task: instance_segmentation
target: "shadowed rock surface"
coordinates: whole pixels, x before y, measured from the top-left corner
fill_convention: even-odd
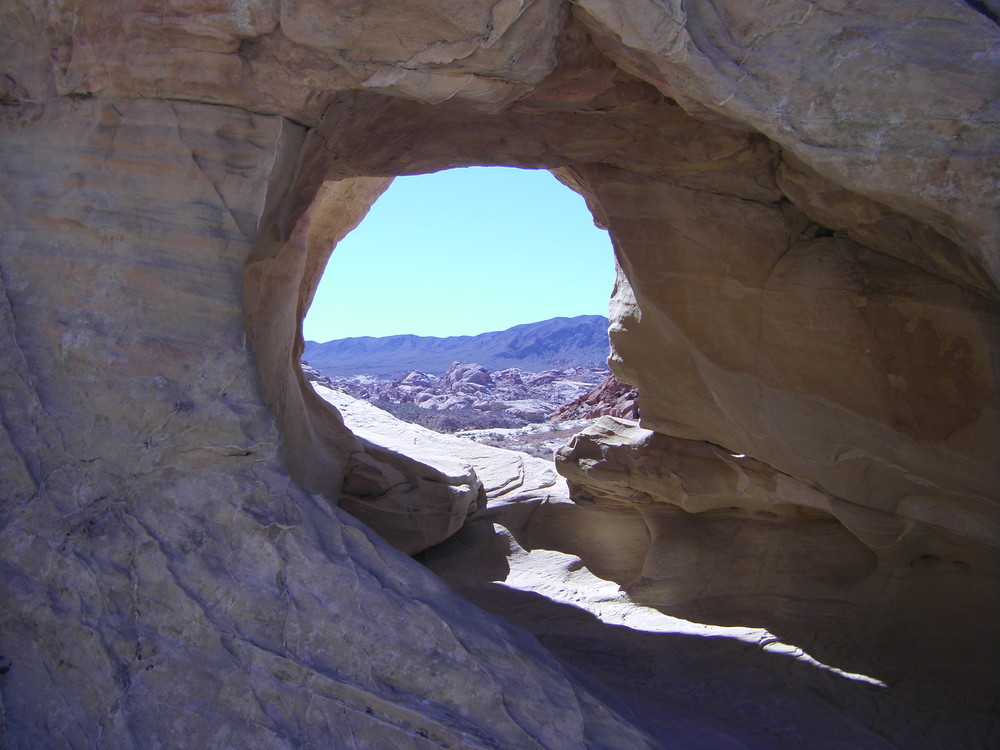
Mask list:
[[[409,552],[442,541],[479,500],[471,478],[356,436],[301,375],[301,322],[333,246],[357,224],[394,176],[475,164],[546,168],[582,195],[613,241],[619,277],[609,313],[614,374],[641,391],[639,428],[588,435],[562,461],[579,492],[568,525],[590,570],[668,614],[695,613],[804,637],[820,661],[874,676],[959,715],[997,709],[1000,416],[997,389],[1000,219],[996,200],[1000,75],[993,3],[930,2],[546,0],[388,4],[269,0],[229,4],[10,0],[0,10],[0,422],[0,641],[4,739],[10,747],[120,747],[703,747],[713,728],[663,731],[549,654],[534,639],[463,601],[433,576],[335,506],[342,501],[373,521],[389,502],[393,542]],[[877,735],[905,748],[919,714],[884,710],[873,719]],[[966,722],[935,716],[922,729],[942,747],[967,747]],[[613,633],[580,625],[612,648]]]
[[[641,567],[651,575],[666,568],[662,550],[638,542],[637,527],[663,525],[668,514],[658,514],[660,500],[624,492],[614,501],[582,500],[546,461],[401,424],[382,411],[338,392],[317,388],[322,397],[337,406],[354,432],[371,441],[428,458],[445,455],[466,465],[481,478],[486,501],[456,535],[417,556],[469,600],[524,627],[562,659],[613,689],[665,744],[704,749],[782,750],[855,747],[877,749],[936,750],[942,747],[992,747],[1000,737],[1000,719],[956,706],[952,697],[916,684],[888,686],[869,676],[836,669],[840,654],[825,665],[799,640],[753,627],[751,614],[740,626],[722,626],[700,611],[685,620],[663,614],[670,606],[652,604],[633,584]],[[782,493],[767,487],[765,470],[744,459],[742,471],[759,503],[774,506]],[[615,429],[624,438],[649,438],[633,424],[621,420],[603,420],[575,439],[578,453],[581,440]],[[774,580],[761,569],[775,563],[765,559],[750,567],[744,559],[730,570],[734,587],[749,586],[754,578]],[[690,488],[705,508],[728,492],[724,481],[713,487]],[[711,570],[700,574],[686,566],[682,571],[691,588],[704,587]],[[693,446],[685,460],[698,462],[697,449],[710,454],[710,447]],[[665,463],[680,469],[677,450]],[[635,482],[653,488],[659,485],[639,476]],[[687,466],[686,476],[699,477],[697,466]],[[768,540],[767,532],[757,535],[763,544]]]

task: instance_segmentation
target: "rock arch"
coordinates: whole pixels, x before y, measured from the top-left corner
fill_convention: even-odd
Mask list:
[[[708,504],[688,521],[755,518],[765,511],[836,520],[875,573],[844,588],[836,606],[860,612],[852,638],[900,663],[946,638],[950,648],[909,666],[944,685],[970,675],[995,699],[982,649],[995,648],[998,462],[996,136],[995,24],[968,6],[942,1],[916,19],[888,3],[649,3],[594,0],[407,5],[254,2],[220,10],[169,2],[155,13],[132,1],[39,6],[23,0],[3,9],[3,206],[3,443],[4,653],[21,654],[3,677],[7,736],[23,746],[107,740],[140,747],[175,730],[240,746],[321,744],[357,725],[371,744],[420,747],[428,743],[565,747],[657,744],[626,711],[597,699],[541,649],[467,606],[317,495],[338,493],[353,460],[411,475],[415,496],[440,489],[440,478],[358,442],[332,411],[318,407],[294,366],[302,349],[298,326],[330,246],[353,226],[392,177],[473,163],[548,168],[579,192],[614,239],[620,274],[613,325],[617,373],[643,390],[643,418],[663,450],[698,466],[706,444],[754,459],[762,495],[722,504],[735,468],[717,452],[699,487],[660,497],[634,465],[629,474],[642,501]],[[596,500],[609,492],[569,460],[571,479]],[[281,707],[319,702],[306,725]],[[515,686],[521,701],[499,716],[492,707]],[[557,705],[555,727],[534,715],[532,704]],[[913,615],[917,625],[893,635]]]
[[[842,597],[865,612],[851,617],[850,630],[865,629],[884,655],[904,639],[950,638],[933,617],[914,617],[912,594],[901,593],[894,612],[875,615],[868,590],[885,589],[891,577],[919,566],[934,579],[963,564],[975,569],[960,597],[987,604],[993,539],[990,504],[996,475],[997,411],[990,393],[997,323],[981,316],[994,294],[980,265],[970,254],[925,224],[830,183],[760,132],[697,120],[647,84],[618,71],[594,97],[606,102],[601,108],[533,106],[530,96],[511,111],[481,112],[462,104],[429,104],[357,91],[336,97],[307,142],[291,192],[303,210],[282,253],[330,215],[325,207],[335,194],[335,229],[307,243],[296,316],[286,324],[283,344],[256,344],[252,312],[248,326],[256,351],[281,353],[280,378],[297,378],[300,388],[277,388],[294,406],[271,400],[287,440],[294,443],[288,466],[305,487],[342,497],[343,471],[316,444],[298,445],[307,436],[343,429],[302,383],[295,366],[302,342],[290,340],[332,243],[366,210],[370,198],[392,175],[475,164],[549,168],[586,197],[596,219],[611,232],[620,271],[612,317],[613,363],[619,376],[642,387],[643,425],[676,439],[675,451],[703,442],[756,458],[769,465],[776,488],[762,506],[736,490],[716,496],[707,509],[735,508],[734,517],[798,513],[834,520],[852,537],[810,565],[857,565],[863,572],[824,597]],[[697,578],[695,602],[674,590],[651,595],[654,600],[699,607],[698,600],[724,596]],[[423,527],[404,549],[413,552],[454,532],[454,523],[430,536]],[[675,573],[649,569],[642,590],[659,591]],[[810,598],[809,592],[776,578],[774,596]],[[600,498],[600,482],[570,467],[569,476]],[[663,503],[689,510],[685,493],[673,494],[664,486]],[[325,467],[322,478],[297,474],[298,456],[310,472]],[[751,565],[754,578],[788,575]],[[710,571],[719,561],[708,551],[697,563]],[[378,518],[349,501],[363,519],[379,528]],[[753,617],[760,604],[738,605],[742,617]],[[702,478],[711,483],[729,469],[718,466]],[[906,662],[915,657],[904,647],[891,661]],[[340,218],[360,193],[352,218]],[[260,265],[250,263],[247,277],[255,280]],[[956,476],[956,461],[970,469]],[[443,498],[429,506],[440,514]]]

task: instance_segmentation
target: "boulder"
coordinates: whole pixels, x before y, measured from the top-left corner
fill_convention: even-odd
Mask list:
[[[446,371],[444,378],[447,385],[454,388],[471,385],[478,386],[488,386],[493,384],[490,372],[481,365],[470,363],[462,363],[456,362]]]

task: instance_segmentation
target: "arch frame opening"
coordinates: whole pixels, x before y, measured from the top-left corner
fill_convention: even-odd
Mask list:
[[[988,519],[999,470],[988,446],[998,445],[998,410],[987,379],[997,340],[995,319],[978,312],[996,293],[974,259],[933,229],[862,196],[840,190],[763,135],[694,118],[650,86],[622,78],[624,104],[600,110],[482,112],[453,103],[430,105],[364,92],[342,93],[331,102],[323,123],[309,133],[280,208],[265,231],[274,251],[247,264],[247,330],[261,366],[262,388],[282,427],[290,473],[301,485],[338,503],[360,485],[370,498],[384,498],[392,484],[415,488],[392,509],[391,538],[411,553],[449,536],[462,521],[430,531],[411,519],[455,496],[455,478],[445,479],[416,462],[361,443],[313,392],[297,367],[303,350],[301,322],[333,246],[361,221],[371,204],[394,177],[469,165],[548,169],[585,199],[596,223],[611,234],[619,277],[612,308],[612,368],[619,379],[641,389],[643,426],[672,439],[723,446],[730,455],[747,455],[767,466],[779,491],[766,502],[828,517],[879,564],[843,601],[856,614],[831,626],[884,649],[902,672],[915,654],[893,645],[900,628],[912,634],[907,643],[954,636],[946,622],[915,612],[909,594],[900,593],[900,607],[878,616],[873,635],[861,626],[879,606],[871,594],[913,559],[957,555],[976,570],[973,588],[996,575],[993,558],[1000,534],[966,536],[978,519]],[[810,614],[762,612],[758,601],[732,605],[744,614],[776,619],[773,629],[800,628]],[[909,341],[910,333],[924,337],[900,350],[889,379],[871,351],[889,340]],[[941,342],[950,338],[969,342],[969,352],[942,369]],[[844,668],[865,673],[867,645]],[[744,497],[733,497],[737,515],[758,513]],[[902,315],[892,290],[912,290]],[[462,499],[466,510],[449,517],[464,519],[481,500]],[[825,319],[851,334],[838,342]],[[920,318],[933,320],[931,333],[908,322]],[[957,413],[961,422],[942,424],[936,415]],[[886,529],[912,529],[887,543]],[[781,572],[763,571],[780,588]],[[937,378],[916,386],[927,371]],[[956,606],[970,599],[959,591]]]

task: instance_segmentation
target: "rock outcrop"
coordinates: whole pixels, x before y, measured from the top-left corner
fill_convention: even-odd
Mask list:
[[[637,387],[622,383],[610,372],[601,383],[551,414],[549,420],[556,421],[574,419],[593,419],[604,415],[635,419],[639,416],[638,408],[639,396]]]
[[[547,420],[583,392],[590,393],[590,386],[601,377],[602,370],[584,366],[578,366],[533,373],[510,368],[494,373],[475,363],[454,362],[442,376],[412,370],[399,379],[385,380],[373,377],[346,378],[330,378],[307,365],[303,368],[311,382],[340,390],[389,410],[400,418],[442,432],[492,427],[511,428]],[[568,415],[565,419],[579,419]]]
[[[519,632],[475,609],[335,506],[347,496],[377,504],[385,488],[453,515],[473,495],[471,476],[448,474],[354,435],[300,373],[301,323],[332,247],[358,223],[392,177],[472,164],[547,168],[583,196],[613,238],[619,275],[610,315],[615,375],[640,389],[643,438],[581,457],[576,480],[590,498],[623,504],[619,466],[666,519],[650,528],[636,512],[614,515],[622,551],[591,571],[629,586],[639,557],[650,603],[807,634],[846,665],[870,666],[875,677],[923,685],[934,700],[995,709],[1000,527],[1000,414],[997,384],[1000,220],[996,206],[1000,74],[993,3],[898,2],[551,0],[387,4],[264,0],[227,4],[10,0],[0,10],[0,351],[0,500],[4,741],[14,748],[94,745],[480,747],[650,747],[670,742]],[[749,597],[724,590],[728,571],[764,553]],[[702,591],[689,589],[683,568],[719,572]],[[584,548],[611,528],[583,522],[574,527]],[[733,507],[688,512],[678,492]],[[753,515],[777,497],[787,509],[768,521]]]
[[[381,410],[339,392],[317,388],[323,397],[338,408],[353,431],[372,443],[434,461],[445,455],[481,476],[487,501],[453,537],[417,556],[469,600],[526,628],[559,656],[611,688],[669,746],[747,747],[762,750],[793,750],[805,744],[817,750],[852,747],[918,750],[989,745],[1000,726],[998,718],[964,711],[913,692],[890,691],[870,676],[849,673],[819,661],[798,642],[758,627],[705,625],[703,616],[686,621],[642,603],[652,599],[650,583],[680,592],[710,586],[717,569],[701,570],[690,564],[691,546],[719,536],[718,517],[702,516],[707,536],[690,533],[681,544],[673,534],[683,513],[720,510],[730,498],[746,494],[758,501],[739,522],[730,516],[723,541],[731,544],[725,585],[734,590],[766,584],[773,593],[776,569],[837,550],[836,524],[787,506],[788,498],[800,497],[802,488],[785,476],[772,486],[773,472],[751,459],[727,456],[720,448],[669,440],[622,420],[604,420],[578,439],[574,454],[596,449],[603,454],[602,467],[617,466],[619,492],[607,492],[609,476],[575,477],[573,493],[551,462],[402,424]],[[840,592],[850,570],[831,575],[830,559],[799,576],[784,576],[787,586],[797,585],[811,596]],[[670,500],[660,494],[667,475],[689,492],[682,513],[671,515]],[[665,549],[637,531],[646,527],[672,537],[674,549]],[[803,522],[791,529],[775,524],[770,532],[765,522],[778,515]],[[664,460],[656,477],[649,453],[656,449]],[[734,523],[745,523],[749,533],[732,536]],[[603,498],[588,494],[588,486],[597,487]],[[729,460],[729,468],[718,466],[718,458]],[[633,584],[646,576],[645,590]]]
[[[844,500],[749,457],[707,442],[681,439],[640,428],[636,423],[604,416],[556,454],[556,462],[577,501],[640,514],[648,531],[647,549],[630,569],[619,569],[611,576],[637,601],[683,616],[730,624],[758,622],[809,649],[820,658],[849,669],[878,674],[891,682],[924,683],[927,671],[957,684],[962,678],[983,686],[992,683],[991,665],[965,663],[961,653],[995,648],[991,630],[998,602],[994,579],[995,553],[985,536],[990,529],[970,527],[959,548],[956,537],[930,521],[918,522]],[[923,596],[933,591],[936,604],[964,622],[959,630],[928,608],[916,590],[923,585]],[[589,546],[594,557],[620,543],[596,533]]]

